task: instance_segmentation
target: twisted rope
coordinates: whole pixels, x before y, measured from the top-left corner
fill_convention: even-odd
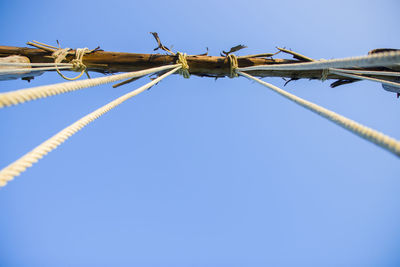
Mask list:
[[[135,96],[149,88],[168,76],[179,70],[182,66],[175,66],[175,68],[143,86],[120,97],[107,104],[82,118],[64,129],[23,156],[0,171],[0,187],[6,185],[8,181],[13,179],[35,163],[44,156],[56,148],[74,134],[93,121],[125,101]]]
[[[264,65],[254,66],[242,68],[238,68],[239,71],[264,70],[286,70],[290,71],[299,70],[322,70],[330,68],[349,68],[357,66],[358,67],[367,67],[388,66],[395,65],[400,63],[400,51],[391,51],[389,52],[383,52],[365,56],[345,58],[339,59],[326,60],[322,60],[304,63],[283,64],[277,65]]]
[[[179,74],[180,74],[185,78],[190,78],[189,67],[188,63],[187,62],[187,57],[186,53],[183,54],[179,52],[177,52],[178,59],[176,63],[181,65],[181,69],[179,69]]]
[[[53,85],[49,85],[17,90],[9,92],[4,93],[0,93],[0,108],[7,106],[15,105],[24,102],[59,94],[73,91],[81,89],[118,81],[120,80],[143,76],[148,74],[155,73],[161,71],[170,69],[175,68],[180,65],[170,65],[166,66],[158,67],[145,70],[126,73],[109,76],[83,80],[78,81],[66,82]]]
[[[74,65],[70,63],[34,63],[30,63],[12,62],[0,62],[0,66],[17,66],[22,67],[27,66],[25,67],[30,67],[43,66],[41,67],[48,66],[68,66],[72,67]]]
[[[350,131],[369,141],[374,143],[379,146],[391,152],[400,158],[400,141],[397,140],[377,131],[347,118],[334,112],[303,99],[285,91],[273,85],[256,78],[246,73],[240,71],[236,71],[241,75],[257,82],[271,89],[277,93],[298,104],[308,109]]]

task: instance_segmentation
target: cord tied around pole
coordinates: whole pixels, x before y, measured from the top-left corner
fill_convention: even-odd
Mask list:
[[[329,72],[329,68],[325,69],[323,69],[322,72],[321,77],[321,81],[323,81],[327,80],[327,78],[329,74],[330,70]]]
[[[238,63],[237,56],[233,54],[229,54],[227,57],[229,61],[230,65],[230,76],[228,77],[233,78],[238,77],[238,73],[236,71],[238,68]]]
[[[177,52],[176,54],[178,57],[178,61],[177,59],[176,63],[181,65],[181,69],[178,72],[185,78],[190,78],[189,67],[188,63],[187,62],[187,57],[186,53]]]
[[[87,48],[80,48],[76,49],[75,54],[75,59],[74,59],[70,62],[72,65],[72,70],[76,71],[81,73],[79,75],[73,78],[71,78],[67,77],[61,73],[57,66],[57,64],[62,62],[66,57],[71,49],[69,48],[65,48],[63,49],[59,49],[53,52],[52,57],[55,58],[56,68],[57,73],[63,78],[71,81],[76,80],[82,76],[86,71],[86,66],[82,63],[83,56],[91,51]]]

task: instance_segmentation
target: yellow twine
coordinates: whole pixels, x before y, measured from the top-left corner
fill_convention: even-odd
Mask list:
[[[327,80],[328,75],[329,73],[329,69],[323,69],[322,72],[321,77],[321,81],[323,81]]]
[[[232,54],[229,54],[227,57],[229,61],[230,65],[230,78],[234,78],[239,76],[238,75],[236,71],[237,68],[238,70],[238,61],[236,55]]]
[[[181,64],[182,67],[181,68],[178,72],[185,78],[190,78],[189,67],[188,63],[187,62],[187,57],[186,53],[183,54],[179,52],[177,52],[178,60],[176,62],[177,64]]]

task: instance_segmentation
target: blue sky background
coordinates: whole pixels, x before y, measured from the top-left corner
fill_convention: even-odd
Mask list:
[[[0,266],[357,266],[400,266],[400,161],[393,155],[273,93],[266,88],[242,78],[218,80],[194,77],[186,79],[174,74],[149,90],[118,107],[88,126],[0,191]],[[32,39],[54,45],[57,38],[64,47],[97,47],[110,51],[151,53],[156,44],[149,31],[157,31],[165,45],[189,54],[203,53],[208,46],[212,56],[237,44],[248,45],[238,55],[275,51],[275,46],[286,47],[316,59],[364,55],[371,49],[385,47],[400,48],[398,1],[174,1],[14,1],[0,1],[0,45],[21,46]],[[0,110],[0,167],[6,166],[63,128],[95,109],[148,81],[144,79],[115,89],[108,85],[43,99]],[[288,84],[287,90],[357,121],[400,139],[399,100],[375,83],[361,82],[332,89],[327,82],[301,80]],[[29,83],[22,81],[5,81],[0,83],[0,92],[63,81],[57,74],[47,73]],[[284,80],[274,78],[266,80],[283,87]]]

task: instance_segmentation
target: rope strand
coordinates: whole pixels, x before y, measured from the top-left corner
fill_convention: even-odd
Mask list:
[[[400,157],[400,141],[397,140],[379,132],[347,118],[334,112],[308,101],[296,96],[277,87],[273,85],[256,78],[246,73],[240,71],[236,71],[241,75],[257,82],[271,89],[277,93],[298,104],[308,109],[348,130],[385,149]]]
[[[61,69],[70,69],[73,67],[69,66],[60,66],[58,67],[54,66],[52,67],[48,67],[30,68],[20,68],[10,69],[0,70],[0,75],[12,74],[25,73],[35,72],[42,71],[47,71]]]
[[[264,70],[286,70],[290,71],[301,70],[321,70],[331,68],[350,68],[355,66],[360,67],[368,67],[389,66],[394,65],[400,63],[400,51],[389,51],[391,52],[386,52],[369,55],[365,56],[345,58],[340,59],[324,60],[315,61],[307,63],[294,63],[290,64],[270,65],[264,65],[254,66],[242,68],[238,68],[239,71]]]
[[[329,72],[332,73],[346,77],[357,79],[369,80],[370,81],[379,82],[379,83],[395,87],[400,88],[400,83],[392,82],[387,80],[369,77],[364,76],[355,74],[351,74],[352,72],[347,70],[335,69],[329,69]],[[400,76],[400,75],[394,75],[396,76]]]
[[[150,82],[145,85],[118,98],[80,119],[64,129],[23,156],[0,171],[0,187],[6,185],[8,181],[14,179],[14,177],[19,175],[48,153],[56,148],[74,134],[93,121],[125,101],[135,96],[161,81],[163,79],[177,71],[182,67],[180,66],[175,66],[175,68]]]
[[[166,66],[158,67],[145,70],[126,73],[109,76],[83,80],[78,81],[66,82],[53,85],[49,85],[17,90],[3,93],[0,93],[0,108],[4,107],[18,104],[37,99],[59,94],[73,91],[81,89],[100,85],[134,77],[138,77],[157,72],[174,68],[180,65],[168,65]]]

